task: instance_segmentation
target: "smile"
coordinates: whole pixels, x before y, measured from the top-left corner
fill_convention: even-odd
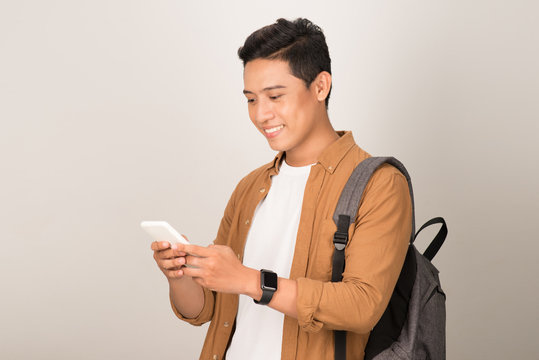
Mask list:
[[[284,125],[280,125],[278,126],[277,126],[273,128],[268,129],[264,129],[264,132],[268,134],[270,134],[280,130],[284,127]]]

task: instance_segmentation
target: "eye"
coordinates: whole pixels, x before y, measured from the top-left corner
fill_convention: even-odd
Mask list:
[[[252,103],[256,100],[254,99],[252,99],[248,98],[247,101],[247,103]]]
[[[272,100],[275,100],[281,97],[283,95],[276,95],[274,96],[270,96],[271,101]]]

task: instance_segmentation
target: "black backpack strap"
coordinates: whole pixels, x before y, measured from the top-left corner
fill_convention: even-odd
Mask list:
[[[333,240],[335,248],[333,257],[332,282],[338,282],[342,280],[345,264],[345,257],[344,250],[348,240],[348,230],[351,222],[354,222],[365,187],[373,174],[382,164],[387,163],[396,167],[406,178],[408,183],[412,205],[412,229],[410,243],[414,242],[415,236],[415,214],[413,192],[410,176],[402,163],[393,157],[371,157],[364,160],[355,168],[347,182],[341,194],[334,214],[333,219],[337,227]],[[335,331],[335,360],[346,360],[346,331]]]
[[[447,225],[445,221],[442,217],[437,217],[430,220],[423,225],[417,232],[414,237],[414,240],[422,230],[427,227],[441,222],[442,226],[437,234],[433,240],[427,248],[423,254],[429,261],[433,261],[432,260],[439,250],[444,242],[448,233]]]
[[[335,248],[333,256],[332,278],[332,282],[338,282],[342,280],[342,274],[344,270],[345,261],[344,250],[348,240],[348,230],[350,223],[350,216],[340,214],[338,220],[337,227],[337,231],[335,232],[333,240]],[[338,330],[334,334],[335,344],[335,359],[346,359],[346,331]]]
[[[333,241],[335,248],[333,256],[332,282],[338,282],[342,280],[342,275],[344,268],[344,264],[345,260],[344,255],[344,250],[346,245],[348,241],[348,229],[350,225],[350,216],[340,214],[337,226],[337,230],[334,235]]]

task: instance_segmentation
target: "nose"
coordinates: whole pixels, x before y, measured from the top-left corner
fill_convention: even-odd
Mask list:
[[[272,104],[267,101],[264,99],[260,99],[254,106],[254,120],[259,124],[261,124],[269,120],[273,119],[274,115],[273,111]]]

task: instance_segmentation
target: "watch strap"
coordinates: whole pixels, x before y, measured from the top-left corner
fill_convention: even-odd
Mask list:
[[[271,300],[275,291],[273,290],[264,289],[261,291],[263,291],[261,299],[258,301],[254,299],[253,299],[256,304],[265,305],[269,304],[269,303]]]

